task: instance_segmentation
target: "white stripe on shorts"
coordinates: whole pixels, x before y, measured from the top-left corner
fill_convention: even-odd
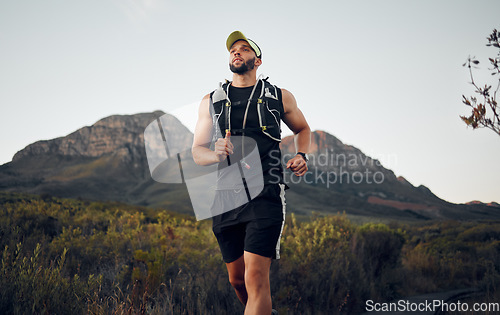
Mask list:
[[[282,203],[283,220],[279,238],[278,239],[276,246],[276,254],[275,259],[280,259],[280,242],[284,226],[285,222],[286,211],[285,192],[285,185],[283,184],[279,184],[280,188],[280,196]]]

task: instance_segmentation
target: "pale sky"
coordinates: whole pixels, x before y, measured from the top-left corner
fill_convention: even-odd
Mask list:
[[[469,114],[469,109],[461,103],[462,94],[473,95],[468,73],[462,65],[470,54],[480,61],[477,79],[481,84],[494,83],[487,71],[487,58],[495,55],[497,51],[484,45],[493,28],[499,28],[500,1],[425,1],[392,0],[388,1],[162,1],[158,0],[14,1],[0,0],[0,137],[1,141],[0,164],[9,163],[15,153],[33,142],[63,136],[112,114],[132,114],[157,110],[182,114],[181,119],[189,126],[195,117],[197,104],[205,94],[216,88],[219,81],[231,78],[225,41],[231,31],[240,30],[259,44],[263,53],[263,64],[258,71],[270,77],[271,82],[292,92],[313,130],[326,130],[345,143],[355,146],[416,186],[423,184],[441,198],[456,204],[473,200],[500,202],[500,137],[489,130],[473,130],[461,122],[459,115]]]

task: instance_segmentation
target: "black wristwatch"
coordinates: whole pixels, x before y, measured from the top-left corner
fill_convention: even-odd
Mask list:
[[[297,152],[296,156],[297,155],[301,155],[304,159],[306,163],[307,161],[308,163],[309,159],[306,153],[301,152]]]

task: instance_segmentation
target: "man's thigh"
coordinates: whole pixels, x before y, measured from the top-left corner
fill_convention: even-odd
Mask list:
[[[279,244],[283,223],[283,221],[274,219],[264,218],[266,219],[257,219],[247,223],[244,244],[244,251],[268,258],[277,258],[279,248]]]
[[[223,259],[226,264],[231,263],[243,256],[244,251],[246,231],[246,224],[241,223],[219,229],[214,229],[214,235],[216,236],[222,255]]]

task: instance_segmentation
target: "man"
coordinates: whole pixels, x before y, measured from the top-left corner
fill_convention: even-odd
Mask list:
[[[267,314],[276,313],[272,308],[269,278],[269,271],[272,258],[279,259],[279,242],[285,218],[283,172],[281,164],[276,162],[277,157],[281,163],[279,122],[283,121],[294,132],[297,154],[285,164],[296,176],[303,176],[307,170],[307,154],[310,144],[311,132],[305,118],[297,106],[294,96],[287,90],[277,88],[256,75],[257,69],[262,63],[262,53],[257,44],[244,36],[241,32],[235,31],[229,35],[226,44],[229,54],[229,66],[233,74],[233,81],[204,97],[200,105],[192,150],[194,161],[200,165],[237,163],[238,159],[233,158],[240,147],[231,140],[231,136],[240,135],[250,137],[256,141],[260,157],[264,187],[259,195],[233,210],[218,215],[213,218],[213,230],[218,241],[228,271],[229,279],[239,299],[245,306],[245,314]],[[214,125],[222,130],[212,149],[210,145],[212,141]],[[220,101],[220,92],[226,99]]]

